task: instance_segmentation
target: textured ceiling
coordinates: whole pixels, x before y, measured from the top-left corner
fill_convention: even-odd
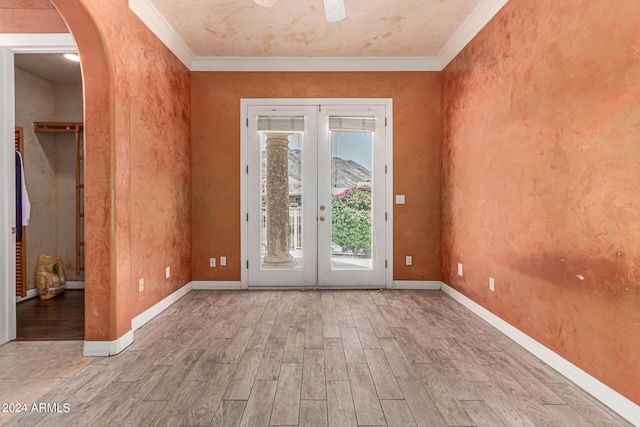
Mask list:
[[[271,8],[260,7],[252,0],[150,0],[157,10],[196,56],[274,56],[297,57],[328,56],[436,56],[460,26],[480,4],[482,0],[346,0],[347,18],[337,23],[327,23],[324,16],[323,0],[280,0]]]

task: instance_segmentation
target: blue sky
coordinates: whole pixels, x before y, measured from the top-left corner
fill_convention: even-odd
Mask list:
[[[372,133],[341,132],[341,133],[332,132],[331,140],[332,148],[332,157],[337,157],[346,160],[353,160],[371,171],[372,153],[371,148]]]

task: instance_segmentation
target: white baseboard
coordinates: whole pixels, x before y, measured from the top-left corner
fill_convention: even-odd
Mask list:
[[[27,290],[27,293],[25,297],[17,297],[16,295],[16,303],[24,301],[38,296],[38,292],[37,288],[35,288]]]
[[[134,339],[133,329],[129,331],[119,338],[113,341],[85,341],[84,343],[83,356],[101,356],[105,357],[117,354],[133,343]]]
[[[69,281],[65,283],[65,289],[85,289],[85,281]],[[38,292],[37,288],[27,290],[26,297],[16,297],[16,303],[24,301],[38,296]]]
[[[640,425],[640,406],[631,401],[587,373],[559,355],[533,339],[461,293],[442,282],[442,291],[474,313],[498,330],[580,387],[634,425]]]
[[[134,331],[139,328],[159,314],[175,302],[191,291],[191,283],[188,283],[159,302],[147,310],[131,320],[131,329],[121,337],[113,341],[85,341],[83,352],[84,356],[111,356],[119,353],[134,342]]]
[[[167,308],[192,290],[191,281],[153,306],[131,320],[131,326],[133,332],[138,329],[158,315]]]
[[[193,290],[240,290],[245,289],[241,281],[192,281],[190,283]]]
[[[420,281],[398,280],[394,280],[391,289],[403,290],[441,290],[441,281]]]
[[[240,290],[245,289],[241,281],[193,281],[191,283],[193,290]],[[412,289],[435,290],[441,290],[441,281],[393,281],[392,289]],[[289,287],[284,287],[281,289],[289,289]]]
[[[71,290],[80,289],[85,289],[85,282],[83,281],[67,281],[65,284],[65,289],[73,289]]]

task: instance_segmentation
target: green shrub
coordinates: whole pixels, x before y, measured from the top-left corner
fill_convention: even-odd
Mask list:
[[[354,186],[332,196],[332,243],[341,246],[343,251],[362,256],[370,256],[371,252],[371,194],[367,191],[357,190]]]

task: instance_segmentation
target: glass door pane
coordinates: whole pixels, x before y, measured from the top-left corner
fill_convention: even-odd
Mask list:
[[[350,132],[330,131],[331,149],[331,270],[352,270],[371,269],[373,265],[372,260],[373,241],[372,236],[372,158],[372,150],[373,134],[369,132]]]
[[[302,152],[303,132],[288,133],[264,131],[260,133],[261,148],[260,171],[261,206],[260,227],[261,269],[298,269],[303,267],[303,221],[302,208],[303,204],[302,165],[303,157]]]

